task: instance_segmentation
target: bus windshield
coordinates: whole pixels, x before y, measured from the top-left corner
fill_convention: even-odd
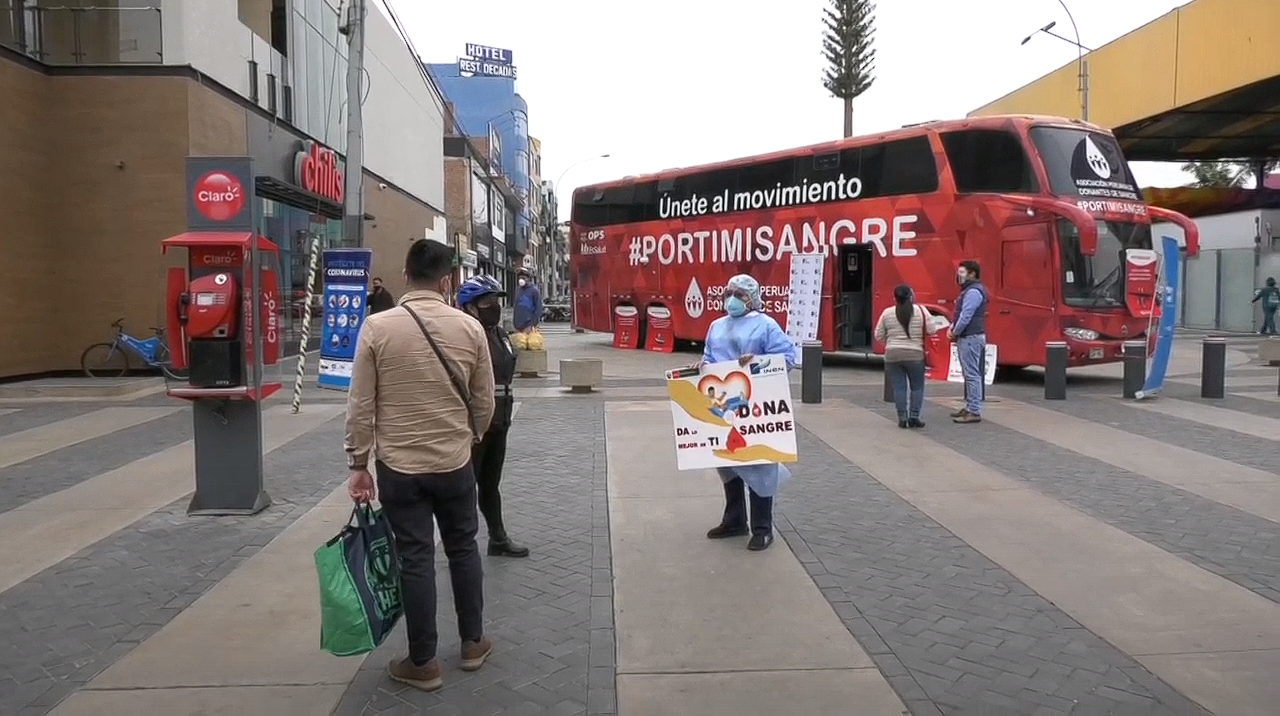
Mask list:
[[[1051,126],[1036,126],[1029,130],[1031,140],[1044,166],[1053,194],[1072,197],[1142,201],[1140,191],[1114,137],[1108,134],[1079,129]]]
[[[1078,228],[1070,221],[1060,219],[1057,223],[1062,274],[1061,279],[1063,301],[1066,305],[1082,307],[1112,307],[1125,305],[1124,281],[1125,251],[1129,249],[1150,249],[1152,245],[1151,226],[1144,224],[1097,220],[1098,244],[1095,256],[1085,256],[1080,249]]]

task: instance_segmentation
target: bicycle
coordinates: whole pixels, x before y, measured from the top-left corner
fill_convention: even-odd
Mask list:
[[[92,344],[81,355],[81,366],[84,373],[92,378],[123,377],[130,369],[130,353],[142,359],[148,367],[160,369],[168,379],[182,380],[188,377],[172,368],[163,328],[152,327],[153,336],[146,339],[139,339],[125,332],[122,318],[111,324],[115,331],[115,336],[112,341]]]

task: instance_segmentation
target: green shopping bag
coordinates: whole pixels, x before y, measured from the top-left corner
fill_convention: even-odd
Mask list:
[[[321,614],[321,649],[337,656],[347,656],[367,653],[379,646],[396,624],[403,612],[401,597],[399,563],[390,526],[384,515],[366,502],[355,507],[349,524],[336,536],[316,550],[314,557],[319,583]]]

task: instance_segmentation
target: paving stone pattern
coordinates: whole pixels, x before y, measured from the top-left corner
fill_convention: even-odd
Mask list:
[[[69,403],[48,403],[44,404],[24,403],[6,403],[0,400],[0,429],[0,437],[58,422],[98,409],[98,407],[87,407],[83,404]],[[8,409],[16,412],[4,413]]]
[[[340,484],[346,476],[341,457],[342,420],[339,416],[266,456],[265,465],[274,505],[254,517],[186,517],[186,496],[0,595],[0,715],[17,716],[48,714],[57,704],[161,628]]]
[[[780,495],[780,531],[842,620],[916,716],[947,714],[1200,714],[1204,711],[958,538],[879,483],[807,431],[801,430],[797,481]]]
[[[485,557],[486,628],[495,640],[495,653],[481,670],[468,674],[459,670],[458,642],[444,551],[438,547],[440,658],[444,670],[445,688],[431,695],[390,681],[385,672],[388,662],[407,653],[403,626],[367,659],[336,712],[340,715],[393,714],[446,714],[454,716],[616,714],[614,633],[607,501],[603,402],[570,400],[523,401],[512,432],[502,492],[508,528],[514,538],[531,549],[531,557],[521,560]]]
[[[980,426],[957,425],[948,420],[934,420],[927,427],[929,438],[1015,479],[1030,483],[1036,490],[1265,597],[1280,603],[1280,526],[1271,521],[1025,435],[988,421]],[[894,417],[893,407],[881,404],[871,408],[888,419]]]
[[[83,481],[179,444],[192,438],[192,419],[189,412],[181,411],[173,414],[67,447],[0,470],[0,483],[6,487],[0,494],[0,512],[11,510],[34,500],[74,486]]]

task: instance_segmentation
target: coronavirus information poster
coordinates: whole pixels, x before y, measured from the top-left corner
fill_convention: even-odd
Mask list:
[[[370,286],[371,249],[328,249],[322,253],[323,301],[318,387],[345,391],[349,388],[355,349],[360,329],[367,314],[366,302]]]
[[[796,348],[796,364],[800,365],[802,361],[802,342],[816,340],[822,293],[822,281],[826,255],[819,253],[808,254],[792,254],[790,262],[790,279],[786,331]]]

